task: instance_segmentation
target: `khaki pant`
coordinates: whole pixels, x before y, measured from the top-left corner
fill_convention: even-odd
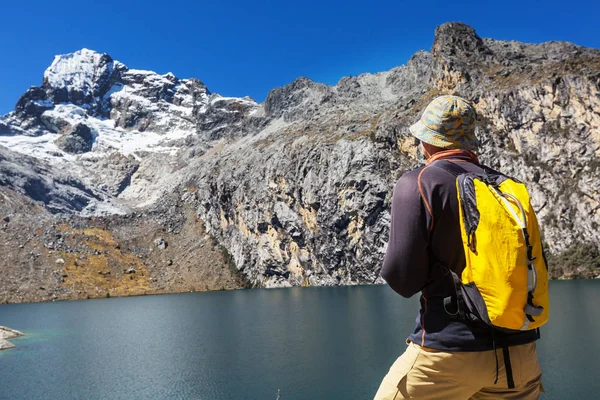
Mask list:
[[[543,388],[541,382],[541,373],[537,358],[535,343],[509,347],[510,359],[515,389],[509,389],[506,375],[502,349],[497,349],[498,365],[498,382],[494,384],[496,377],[496,359],[493,351],[471,352],[447,352],[424,348],[410,342],[405,353],[398,358],[382,381],[374,400],[427,399],[459,400],[476,399],[517,399],[521,400],[538,399]]]

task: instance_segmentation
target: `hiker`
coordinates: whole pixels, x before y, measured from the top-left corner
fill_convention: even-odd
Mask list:
[[[421,291],[420,302],[421,307],[414,332],[408,337],[406,350],[394,363],[380,385],[374,400],[425,399],[538,399],[542,390],[541,372],[536,353],[536,341],[539,337],[539,329],[508,331],[497,330],[477,320],[458,317],[458,293],[451,276],[459,276],[466,265],[467,253],[461,231],[459,200],[457,196],[457,177],[464,173],[488,173],[496,177],[503,175],[480,164],[476,154],[479,143],[474,132],[476,113],[470,103],[458,96],[439,96],[428,105],[419,121],[410,127],[410,131],[420,142],[422,151],[427,160],[424,166],[405,173],[397,182],[392,198],[389,240],[381,275],[394,291],[407,299]],[[539,309],[526,317],[524,327],[541,313]],[[541,243],[535,251],[541,251]],[[535,259],[530,253],[528,260]]]

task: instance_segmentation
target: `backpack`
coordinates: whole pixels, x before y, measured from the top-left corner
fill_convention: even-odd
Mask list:
[[[443,272],[451,274],[454,285],[453,295],[443,299],[446,312],[456,319],[467,319],[484,322],[490,327],[509,332],[534,330],[547,322],[549,313],[548,276],[547,264],[543,251],[538,223],[525,185],[516,179],[501,174],[486,167],[479,173],[469,173],[458,165],[447,160],[434,161],[436,167],[442,168],[456,177],[460,227],[466,262],[466,266],[459,276],[447,268]]]

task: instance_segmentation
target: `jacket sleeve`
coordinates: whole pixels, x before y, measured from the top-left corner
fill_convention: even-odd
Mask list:
[[[404,175],[397,182],[393,194],[391,210],[391,222],[388,245],[381,273],[382,278],[387,282],[394,291],[406,298],[410,297],[417,293],[427,284],[429,275],[429,260],[428,249],[430,216],[419,190],[418,181],[418,176],[415,171]]]

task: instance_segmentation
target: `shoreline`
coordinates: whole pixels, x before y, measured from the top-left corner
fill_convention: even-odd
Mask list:
[[[86,296],[71,298],[40,300],[30,300],[15,302],[11,302],[9,301],[0,303],[0,305],[19,304],[45,303],[71,301],[98,300],[96,299],[117,298],[137,297],[150,296],[155,296],[176,294],[195,293],[199,293],[218,292],[240,290],[273,289],[286,289],[291,287],[289,286],[280,286],[282,287],[260,288],[237,288],[227,289],[187,291],[162,291],[142,293],[141,294],[137,293],[125,295],[118,295],[107,297],[102,296],[92,297]],[[600,275],[592,277],[568,276],[563,276],[552,278],[549,281],[564,281],[583,280],[587,281],[600,280]],[[320,287],[337,287],[360,286],[371,286],[386,285],[386,283],[359,283],[359,284],[328,286],[310,286],[311,288]],[[305,288],[305,286],[291,286],[294,287]],[[0,330],[5,327],[0,326]],[[1,333],[0,335],[0,340],[2,340]]]

